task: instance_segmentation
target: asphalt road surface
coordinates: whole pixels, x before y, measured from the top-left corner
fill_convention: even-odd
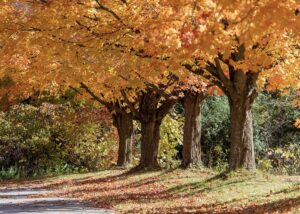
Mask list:
[[[92,206],[83,202],[74,199],[62,198],[35,198],[34,195],[48,193],[49,191],[38,189],[39,190],[23,189],[0,189],[0,214],[15,214],[19,213],[26,214],[62,214],[113,214],[114,212],[110,210],[104,209],[100,209],[92,208]]]

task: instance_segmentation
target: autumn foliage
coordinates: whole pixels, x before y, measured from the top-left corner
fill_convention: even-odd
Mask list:
[[[231,129],[231,142],[230,169],[244,168],[251,171],[256,169],[253,142],[253,124],[251,108],[260,91],[265,88],[270,91],[279,90],[287,93],[289,87],[299,91],[299,37],[300,27],[299,2],[294,0],[284,1],[273,0],[251,1],[208,0],[126,1],[85,0],[79,2],[74,0],[46,1],[30,0],[13,0],[0,2],[0,62],[1,94],[12,102],[18,97],[28,97],[34,90],[46,90],[54,94],[72,87],[86,86],[87,92],[91,92],[103,101],[119,106],[123,113],[130,116],[130,120],[138,120],[143,126],[141,166],[152,168],[156,163],[159,138],[159,128],[162,120],[169,110],[186,92],[186,88],[202,92],[217,90],[229,98]],[[300,126],[297,118],[295,125]],[[117,113],[112,109],[111,114]]]

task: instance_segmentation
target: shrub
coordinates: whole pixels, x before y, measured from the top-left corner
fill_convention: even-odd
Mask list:
[[[299,145],[291,144],[286,146],[277,148],[269,149],[265,158],[261,160],[259,160],[259,168],[264,171],[269,172],[276,174],[287,174],[292,175],[299,174],[300,170],[300,149]]]
[[[182,145],[183,138],[182,134],[183,126],[184,120],[183,122],[183,117],[178,116],[173,114],[173,116],[169,115],[166,116],[163,121],[160,129],[161,135],[161,137],[159,147],[159,154],[158,159],[160,164],[165,167],[169,168],[178,165],[178,161],[176,161],[176,157],[178,152],[177,149],[178,145]]]
[[[218,96],[214,95],[207,98],[204,102],[202,118],[202,128],[201,141],[203,153],[203,160],[205,165],[217,169],[219,172],[226,169],[229,156],[230,138],[230,129],[229,112],[229,108],[228,101],[226,97]]]
[[[38,175],[77,172],[98,170],[110,164],[111,158],[106,158],[112,148],[115,144],[109,127],[99,121],[90,122],[86,120],[77,121],[79,113],[73,108],[68,105],[53,105],[45,103],[39,107],[35,107],[31,105],[16,105],[7,112],[0,114],[0,154],[1,176],[4,177],[5,171],[9,174],[15,174],[9,172],[15,171],[17,176],[34,176]]]
[[[294,95],[288,96],[281,96],[276,93],[271,94],[261,93],[254,105],[253,111],[254,113],[254,139],[258,157],[263,157],[267,152],[269,148],[284,147],[290,144],[300,144],[300,134],[299,130],[294,126],[294,122],[295,118],[300,117],[300,113],[299,108],[293,106]]]

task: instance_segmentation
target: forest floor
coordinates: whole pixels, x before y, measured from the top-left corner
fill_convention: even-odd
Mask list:
[[[95,173],[61,176],[40,179],[0,182],[0,187],[11,188],[41,188],[54,190],[54,192],[49,194],[40,195],[40,197],[50,197],[73,198],[94,204],[95,207],[107,208],[113,210],[117,213],[211,213],[219,214],[224,213],[300,213],[300,176],[274,176],[258,173],[254,175],[242,173],[217,174],[211,171],[205,170],[183,170],[178,169],[170,171],[159,171],[143,173],[129,173],[124,170],[109,170]]]

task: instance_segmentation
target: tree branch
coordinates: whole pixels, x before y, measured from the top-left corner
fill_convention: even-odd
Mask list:
[[[228,89],[226,90],[231,90],[232,86],[232,83],[230,81],[225,75],[221,66],[220,61],[217,57],[214,59],[216,66],[216,70],[219,77],[224,86]]]
[[[125,102],[130,110],[134,118],[140,119],[140,116],[138,111],[137,111],[132,103],[132,101],[131,103],[124,89],[120,91],[122,92],[121,93],[123,97]]]
[[[95,1],[98,5],[98,8],[95,9],[103,10],[109,13],[116,19],[122,23],[123,23],[120,17],[112,10],[108,8],[102,4],[101,4],[99,0],[95,0]]]
[[[224,93],[226,93],[226,89],[220,80],[217,76],[214,70],[215,69],[209,66],[206,66],[204,69],[199,67],[195,69],[194,69],[192,65],[188,64],[183,64],[184,67],[190,72],[203,77],[211,82],[211,84],[218,86],[219,88],[223,90]],[[204,72],[206,71],[211,75],[208,75]]]
[[[113,106],[114,105],[110,102],[105,101],[98,96],[93,92],[91,90],[87,85],[82,82],[80,83],[81,87],[81,88],[85,89],[86,92],[91,95],[92,98],[100,103],[105,106],[109,108],[112,108]]]
[[[175,99],[168,99],[170,100],[165,100],[158,109],[157,112],[157,118],[160,120],[162,120],[164,117],[170,110],[175,104],[178,101]]]

